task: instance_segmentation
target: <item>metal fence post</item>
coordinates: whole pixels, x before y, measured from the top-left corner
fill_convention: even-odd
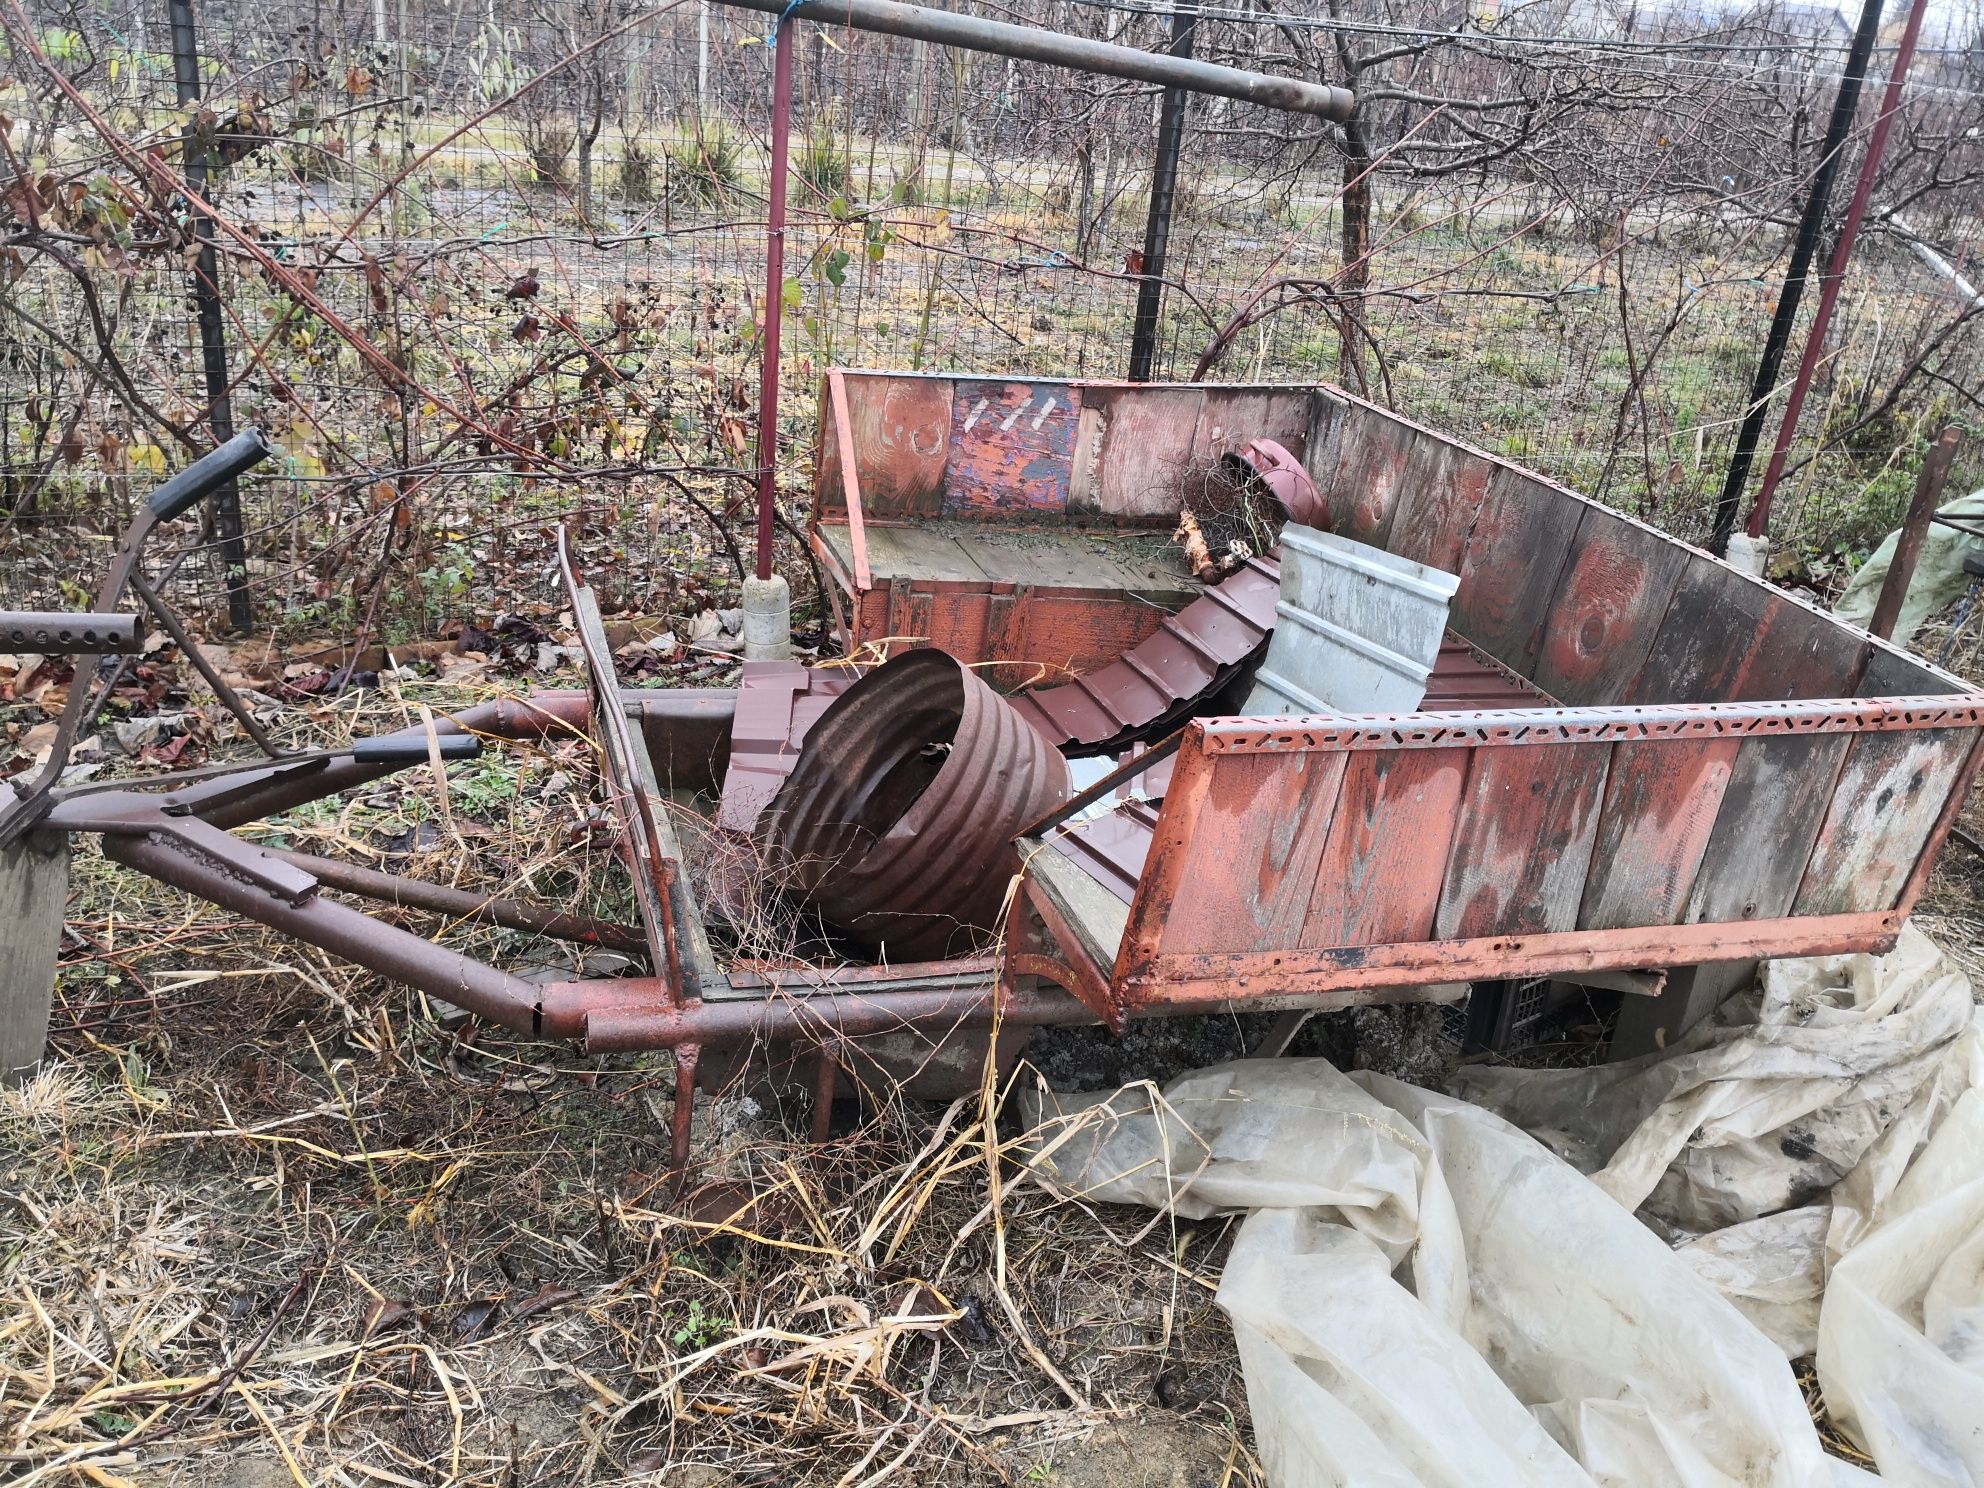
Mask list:
[[[208,420],[216,447],[234,437],[225,337],[211,220],[196,211],[189,218],[190,230],[199,244],[192,277],[208,404]],[[238,484],[230,478],[213,497],[213,520],[224,572],[230,624],[235,631],[248,631],[255,623],[248,584]],[[182,106],[200,100],[199,55],[191,0],[168,0],[177,100]],[[187,181],[203,199],[207,194],[207,145],[191,122],[183,137]]]
[[[1132,381],[1150,381],[1153,367],[1169,232],[1188,93],[1182,86],[1168,86],[1163,96],[1142,261],[1127,377]],[[1196,4],[1179,3],[1171,15],[1169,53],[1188,60],[1192,56],[1197,16]]]

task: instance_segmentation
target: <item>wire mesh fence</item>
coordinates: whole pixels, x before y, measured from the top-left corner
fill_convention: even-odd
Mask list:
[[[0,84],[0,324],[0,603],[79,603],[136,499],[211,439],[192,283],[188,165],[206,160],[235,420],[267,428],[283,457],[244,488],[249,587],[263,631],[421,635],[510,606],[550,605],[551,526],[571,522],[610,604],[661,611],[728,600],[744,561],[762,319],[786,315],[782,487],[804,489],[819,378],[830,364],[1120,377],[1126,367],[1153,171],[1154,89],[832,26],[799,31],[787,275],[775,307],[763,304],[771,18],[698,0],[656,5],[283,0],[198,10],[200,103],[178,103],[167,0],[0,0],[10,47]],[[1705,533],[1846,47],[1834,26],[1783,6],[1703,21],[1598,18],[1563,7],[1465,17],[1393,2],[1348,16],[1328,2],[1301,10],[1207,9],[1196,24],[1200,57],[1357,86],[1363,103],[1351,128],[1205,98],[1189,109],[1155,360],[1160,377],[1339,382],[1693,538]],[[1775,522],[1777,537],[1807,552],[1865,543],[1900,511],[1922,446],[1947,419],[1978,407],[1980,316],[1956,266],[1932,267],[1923,245],[1973,239],[1979,180],[1977,61],[1958,32],[1924,54],[1872,235],[1853,268]],[[1038,0],[996,14],[1153,50],[1169,35],[1161,8]],[[175,568],[173,597],[217,626],[222,576],[200,537]]]

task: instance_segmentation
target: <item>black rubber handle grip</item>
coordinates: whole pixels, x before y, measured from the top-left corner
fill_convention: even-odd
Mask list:
[[[428,739],[423,735],[386,735],[356,741],[352,747],[353,758],[359,764],[407,764],[424,762],[430,758]],[[481,740],[473,734],[452,733],[437,735],[438,753],[443,760],[464,760],[478,757],[481,751]]]
[[[154,491],[148,499],[148,507],[158,521],[170,521],[188,510],[209,494],[276,453],[261,431],[252,429],[236,436],[179,472]]]
[[[0,651],[52,654],[124,654],[138,651],[143,643],[137,616],[124,614],[11,611],[0,611]]]

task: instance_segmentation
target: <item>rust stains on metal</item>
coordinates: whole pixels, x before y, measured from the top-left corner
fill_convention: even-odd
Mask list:
[[[790,661],[745,663],[735,701],[728,768],[724,777],[717,825],[725,830],[748,835],[797,763],[805,737],[835,699],[855,683],[858,672],[809,667]]]
[[[1274,439],[1258,438],[1226,457],[1259,479],[1276,499],[1292,521],[1302,526],[1330,530],[1328,505],[1301,460]]]
[[[1019,713],[1049,742],[1071,757],[1117,753],[1133,742],[1161,735],[1196,705],[1223,689],[1274,629],[1280,570],[1272,558],[1254,558],[1177,614],[1163,619],[1155,632],[1109,665],[1060,686],[1033,690],[1014,700]]]
[[[961,949],[998,923],[1017,858],[1011,841],[1019,829],[1064,798],[1071,787],[1065,762],[1014,708],[953,658],[934,649],[907,653],[872,671],[834,701],[810,732],[796,767],[758,822],[753,837],[782,868],[791,891],[832,925],[897,960],[932,957]]]

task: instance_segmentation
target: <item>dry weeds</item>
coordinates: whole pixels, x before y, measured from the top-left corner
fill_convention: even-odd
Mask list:
[[[1052,1200],[1023,1178],[999,1088],[939,1110],[891,1101],[817,1151],[775,1109],[739,1091],[701,1102],[692,1183],[679,1198],[666,1180],[668,1056],[592,1058],[473,1025],[449,1027],[423,1000],[113,868],[84,849],[46,1071],[0,1101],[0,1475],[20,1484],[313,1485],[648,1482],[663,1485],[1068,1483],[1225,1488],[1258,1482],[1229,1337],[1212,1304],[1225,1225],[1158,1226],[1123,1244],[1096,1214]],[[603,840],[578,758],[548,749],[454,772],[444,812],[434,777],[416,770],[295,823],[288,840],[453,881],[613,913]],[[319,714],[315,731],[374,730],[461,699],[412,686]],[[512,958],[549,948],[523,935],[412,922]]]

